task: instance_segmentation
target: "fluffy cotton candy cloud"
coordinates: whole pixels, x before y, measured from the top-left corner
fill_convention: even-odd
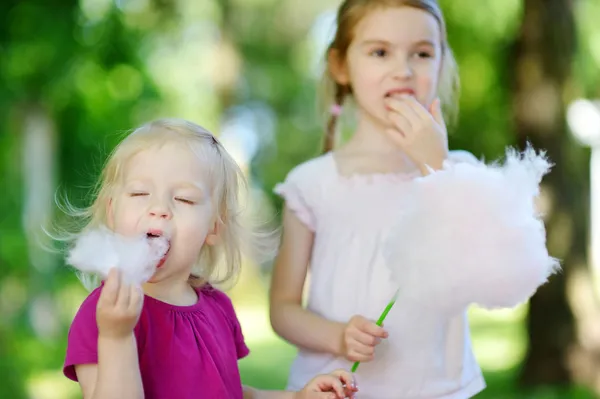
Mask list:
[[[66,262],[82,272],[98,275],[103,279],[107,277],[109,270],[114,267],[120,270],[124,282],[132,284],[141,284],[147,281],[155,272],[157,266],[169,249],[169,240],[165,237],[148,237],[146,234],[134,237],[126,237],[116,234],[108,229],[103,227],[82,233],[69,253]]]
[[[463,311],[469,304],[476,304],[489,309],[513,307],[529,299],[550,276],[559,269],[558,261],[547,254],[545,228],[535,211],[534,201],[539,192],[539,183],[550,168],[550,164],[544,155],[529,149],[522,154],[508,150],[506,162],[489,166],[479,162],[447,164],[444,169],[412,182],[384,248],[386,260],[399,286],[398,301],[409,301],[434,311],[449,315]]]

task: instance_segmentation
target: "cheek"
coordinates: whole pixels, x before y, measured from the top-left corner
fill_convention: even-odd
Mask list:
[[[203,239],[206,234],[208,233],[211,215],[209,207],[199,206],[199,207],[182,210],[178,216],[177,225],[178,230],[188,236]]]
[[[435,94],[435,90],[437,86],[437,79],[433,76],[426,75],[420,76],[417,80],[417,84],[422,95],[430,96]]]
[[[112,218],[113,229],[118,233],[126,236],[130,235],[134,235],[138,233],[137,231],[138,219],[139,221],[140,208],[136,212],[135,208],[130,207],[127,203],[120,202],[113,207]]]
[[[437,95],[438,84],[439,78],[439,64],[434,64],[432,65],[424,66],[420,72],[417,77],[417,82],[418,90],[423,101],[428,103],[432,101]]]
[[[371,59],[354,53],[355,52],[348,52],[347,68],[350,84],[355,87],[360,86],[364,86],[367,82],[375,80],[376,78],[374,74],[376,68]]]
[[[380,96],[381,79],[384,73],[381,68],[369,63],[365,62],[364,63],[357,65],[355,69],[351,71],[350,78],[351,76],[351,84],[353,88],[353,95],[364,98],[371,98],[375,96]]]

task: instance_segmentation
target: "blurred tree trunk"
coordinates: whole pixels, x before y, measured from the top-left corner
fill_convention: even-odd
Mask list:
[[[521,27],[510,54],[511,88],[515,129],[517,133],[519,146],[523,149],[529,141],[535,148],[546,150],[551,161],[556,165],[552,172],[544,179],[543,196],[547,209],[546,224],[548,231],[548,242],[550,253],[561,260],[564,272],[552,277],[551,282],[540,289],[531,301],[527,324],[529,336],[529,347],[519,381],[525,386],[544,385],[568,385],[574,380],[592,385],[592,377],[600,374],[600,364],[572,356],[580,347],[576,332],[578,328],[570,295],[572,283],[577,280],[590,283],[586,254],[588,240],[589,198],[589,156],[570,136],[565,121],[566,95],[570,82],[572,62],[576,47],[576,35],[573,0],[525,0]],[[588,274],[587,278],[575,279],[583,273]],[[585,367],[578,366],[583,360]]]

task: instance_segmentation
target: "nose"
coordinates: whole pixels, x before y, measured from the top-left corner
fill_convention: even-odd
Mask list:
[[[169,207],[163,204],[159,203],[155,203],[150,207],[149,212],[149,216],[153,218],[156,218],[170,220],[172,216],[171,209],[170,211]]]
[[[413,72],[411,63],[409,58],[405,55],[398,55],[395,59],[393,63],[393,74],[394,78],[398,79],[403,80],[413,77]]]

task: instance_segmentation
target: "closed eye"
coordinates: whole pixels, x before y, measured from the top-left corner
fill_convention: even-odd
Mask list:
[[[175,199],[176,201],[184,203],[190,205],[195,205],[196,203],[196,202],[185,198],[177,197]]]
[[[147,196],[149,194],[145,192],[133,192],[128,195],[131,197]]]

